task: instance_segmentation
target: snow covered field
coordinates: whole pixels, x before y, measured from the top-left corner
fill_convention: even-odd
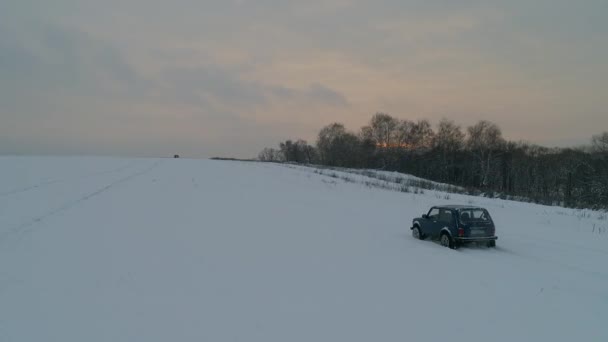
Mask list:
[[[309,168],[256,163],[171,159],[1,157],[0,162],[0,341],[349,341],[608,341],[608,219],[601,213],[450,194],[427,190],[422,194],[391,191],[316,173]],[[433,242],[413,240],[409,228],[411,220],[434,204],[476,204],[488,208],[497,225],[498,247],[448,250]]]

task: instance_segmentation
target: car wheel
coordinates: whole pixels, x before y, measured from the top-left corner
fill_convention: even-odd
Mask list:
[[[487,247],[489,248],[496,247],[496,241],[492,240],[493,241],[488,241],[487,243]]]
[[[452,239],[447,233],[443,233],[440,237],[440,244],[451,249],[454,249],[455,247],[454,243]]]
[[[420,231],[419,227],[414,227],[412,230],[412,236],[416,239],[423,240],[423,236],[421,232]]]

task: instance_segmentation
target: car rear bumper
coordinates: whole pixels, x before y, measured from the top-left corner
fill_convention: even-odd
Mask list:
[[[454,240],[460,242],[478,242],[493,241],[497,240],[497,237],[495,236],[491,237],[455,237]]]

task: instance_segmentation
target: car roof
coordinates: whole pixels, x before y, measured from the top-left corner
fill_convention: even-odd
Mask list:
[[[475,206],[461,205],[437,205],[439,206],[434,206],[434,208],[455,209],[483,209],[483,208]]]

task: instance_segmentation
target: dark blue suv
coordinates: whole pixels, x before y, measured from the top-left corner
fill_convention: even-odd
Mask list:
[[[478,207],[457,205],[448,205],[444,206],[435,206],[431,208],[428,213],[414,219],[411,228],[413,237],[417,239],[423,240],[427,237],[440,240],[441,245],[454,249],[460,247],[463,243],[473,242],[484,243],[489,247],[495,247],[497,238],[495,234],[495,226],[490,215],[486,209]]]

